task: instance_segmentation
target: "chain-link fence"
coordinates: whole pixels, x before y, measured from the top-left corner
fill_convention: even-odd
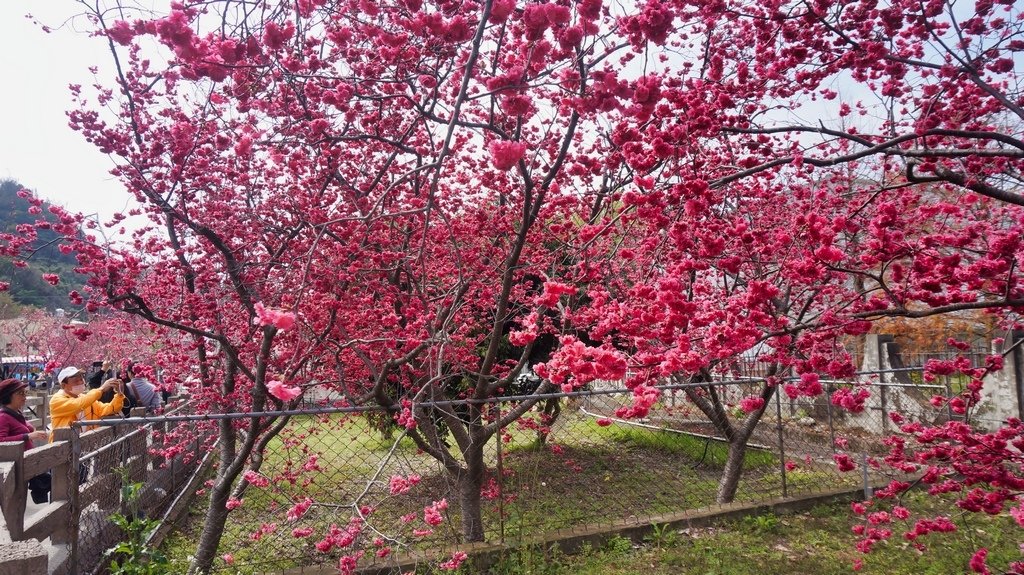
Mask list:
[[[769,395],[762,379],[667,386],[644,417],[625,419],[616,415],[634,404],[633,391],[598,387],[579,393],[546,395],[518,421],[496,433],[483,447],[475,493],[467,496],[472,466],[467,468],[465,429],[451,429],[442,413],[461,418],[468,402],[450,401],[412,405],[421,429],[426,423],[441,446],[418,444],[392,417],[377,409],[321,407],[276,415],[288,421],[262,454],[262,462],[246,470],[248,488],[234,493],[215,568],[244,573],[279,573],[285,570],[337,563],[345,555],[358,562],[384,564],[410,554],[441,554],[467,540],[465,518],[478,500],[485,541],[513,543],[592,529],[597,526],[657,522],[686,510],[705,510],[730,502],[763,502],[882,482],[873,461],[885,452],[882,436],[899,431],[889,418],[894,411],[911,420],[940,421],[951,414],[932,405],[931,396],[946,394],[948,387],[855,381],[822,381],[824,395],[790,398],[785,384]],[[82,499],[93,513],[83,513],[80,550],[83,562],[113,544],[119,534],[108,532],[106,517],[119,510],[117,479],[89,480],[82,488]],[[112,422],[116,438],[81,458],[87,470],[133,467],[148,435],[129,430],[131,422]],[[174,532],[163,548],[184,571],[201,530],[208,485],[199,489],[190,512],[171,522]],[[479,410],[478,429],[516,408],[523,398],[502,398]],[[172,471],[169,483],[148,485],[156,509],[175,496],[178,483]],[[861,464],[862,471],[847,473],[837,470],[836,455]],[[247,419],[267,414],[229,414],[243,428]],[[178,425],[203,428],[203,421],[182,421]]]
[[[22,475],[54,469],[53,503],[33,508],[31,520],[5,509],[9,531],[20,537],[46,532],[65,510],[72,516],[73,528],[53,531],[55,547],[70,539],[68,572],[101,572],[109,558],[103,554],[124,538],[109,518],[114,514],[143,516],[165,520],[153,541],[166,540],[163,547],[183,573],[200,536],[213,467],[218,463],[217,421],[228,419],[243,433],[254,419],[280,421],[282,428],[246,466],[247,488],[235,490],[214,569],[242,573],[312,572],[350,556],[365,564],[387,564],[399,556],[437,556],[481,535],[488,542],[517,543],[586,532],[598,527],[661,522],[678,513],[716,508],[728,502],[755,503],[882,483],[889,478],[879,461],[888,450],[883,438],[899,432],[898,420],[938,424],[961,417],[947,400],[962,393],[970,380],[960,370],[923,375],[924,361],[959,357],[899,355],[891,344],[868,346],[880,369],[858,373],[852,380],[777,380],[776,388],[767,388],[758,361],[738,362],[725,376],[733,380],[662,386],[656,399],[636,416],[637,394],[609,381],[575,393],[498,398],[484,404],[453,400],[414,403],[404,421],[417,423],[412,433],[396,423],[404,418],[373,408],[343,407],[343,399],[326,392],[306,393],[306,402],[293,412],[189,415],[186,403],[162,418],[89,421],[55,433],[58,441],[21,461],[20,446],[7,458]],[[521,407],[526,400],[537,403],[507,427],[488,434],[489,425]],[[1002,411],[982,404],[972,411],[972,423],[1000,421]],[[145,485],[137,509],[126,500],[124,486],[134,483]],[[984,356],[964,354],[972,365],[982,365]],[[841,472],[853,462],[857,472]],[[986,385],[1007,388],[1001,380]]]
[[[71,446],[73,469],[79,486],[75,503],[77,515],[75,544],[71,552],[73,569],[80,573],[102,572],[113,557],[104,553],[123,540],[125,534],[111,520],[111,516],[163,518],[174,500],[179,500],[188,481],[202,459],[198,431],[194,422],[156,421],[140,425],[130,420],[111,419],[96,428],[72,425]],[[186,416],[189,412],[188,403],[180,403],[167,411],[168,416]],[[132,484],[142,485],[138,498],[133,501],[127,489]],[[135,417],[144,416],[144,409],[138,408],[131,413]]]

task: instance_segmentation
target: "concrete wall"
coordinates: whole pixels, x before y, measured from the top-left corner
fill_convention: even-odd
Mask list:
[[[1002,369],[991,373],[984,379],[981,401],[975,410],[975,421],[979,427],[991,431],[998,427],[1006,420],[1012,417],[1022,417],[1021,388],[1021,360],[1020,347],[1016,347],[1012,352],[1005,355]],[[1004,342],[1003,349],[1010,349],[1024,334],[1016,333],[1014,338]]]
[[[861,368],[861,372],[883,372],[876,375],[864,375],[861,380],[871,383],[877,382],[895,384],[884,388],[872,387],[872,401],[886,413],[897,411],[910,420],[935,424],[956,416],[944,408],[937,409],[930,404],[932,395],[946,395],[956,392],[958,383],[950,378],[939,377],[932,384],[940,387],[915,386],[912,382],[920,382],[919,378],[910,377],[914,371],[890,371],[905,369],[899,355],[899,349],[890,336],[868,333],[865,344],[865,352]],[[972,414],[972,420],[979,429],[993,430],[999,427],[1008,417],[1021,417],[1020,382],[1017,365],[1021,362],[1020,350],[1005,355],[1003,369],[991,373],[985,378],[981,401]],[[1003,349],[1009,349],[1013,341],[1004,342]]]

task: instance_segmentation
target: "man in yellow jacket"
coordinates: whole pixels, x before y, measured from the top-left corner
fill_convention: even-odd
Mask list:
[[[106,380],[99,388],[87,390],[83,371],[76,367],[67,367],[58,372],[58,381],[62,390],[51,396],[49,407],[52,429],[67,427],[75,420],[96,420],[106,416],[120,413],[124,400],[122,385],[121,381],[113,378]],[[109,389],[113,389],[116,393],[109,403],[98,401],[102,394]],[[50,441],[54,438],[51,432]]]

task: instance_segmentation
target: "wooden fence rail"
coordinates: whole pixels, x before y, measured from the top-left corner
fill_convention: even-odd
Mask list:
[[[121,497],[121,478],[116,468],[124,468],[128,482],[145,484],[140,504],[140,512],[155,516],[183,489],[194,489],[188,480],[201,459],[198,446],[169,460],[153,453],[153,432],[168,433],[178,425],[192,425],[178,422],[152,422],[141,426],[129,425],[106,426],[86,432],[65,428],[55,430],[53,443],[26,451],[22,442],[0,443],[0,502],[4,523],[0,531],[0,575],[75,575],[92,572],[104,563],[103,551],[116,543],[121,535],[109,520],[111,514],[128,512],[128,502]],[[29,478],[47,471],[52,475],[50,501],[30,517],[26,517]],[[180,403],[167,413],[184,414],[188,404]],[[131,416],[144,416],[144,408],[136,408]]]

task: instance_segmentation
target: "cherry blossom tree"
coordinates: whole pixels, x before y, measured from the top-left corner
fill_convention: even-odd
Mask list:
[[[303,381],[335,386],[354,402],[376,401],[390,409],[425,451],[437,457],[459,485],[464,537],[482,540],[479,500],[484,473],[483,448],[489,438],[532,406],[531,400],[498,417],[482,403],[458,414],[442,409],[412,410],[412,401],[456,396],[483,400],[496,394],[522,370],[530,353],[530,335],[515,335],[522,352],[510,360],[500,354],[516,317],[526,316],[513,333],[536,331],[537,318],[519,310],[523,305],[540,314],[573,290],[553,279],[529,290],[520,283],[526,274],[545,279],[559,271],[560,236],[576,230],[565,222],[595,199],[571,185],[569,166],[588,171],[590,148],[578,131],[581,115],[564,98],[585,91],[591,70],[618,47],[606,47],[595,23],[603,18],[598,2],[574,12],[563,6],[537,6],[513,18],[513,5],[341,4],[303,3],[250,12],[226,2],[191,6],[175,3],[166,15],[136,13],[127,7],[91,9],[88,18],[114,55],[115,88],[73,89],[80,108],[71,114],[71,125],[118,161],[114,172],[135,196],[150,225],[108,243],[77,232],[91,223],[56,208],[58,226],[91,279],[91,305],[112,307],[155,324],[179,367],[194,352],[199,384],[193,391],[199,408],[213,411],[244,407],[255,412],[295,404]],[[252,458],[286,419],[255,418],[245,430],[223,422],[218,435],[219,464],[194,570],[209,568],[229,510],[229,495]],[[623,375],[626,362],[611,351],[585,352],[608,379]],[[434,420],[444,421],[463,458],[450,456]],[[101,109],[115,107],[113,119]]]
[[[0,328],[0,337],[11,344],[13,355],[38,356],[51,376],[65,366],[88,366],[91,362],[104,358],[140,358],[147,353],[148,329],[139,322],[134,322],[128,317],[98,315],[92,318],[56,315],[42,309],[30,308],[21,313],[19,317],[5,321]]]
[[[919,317],[973,309],[1011,309],[1019,304],[1020,201],[1015,191],[1021,154],[1019,92],[1009,61],[1020,48],[1018,14],[1012,6],[979,5],[975,15],[941,3],[880,7],[872,3],[722,3],[649,3],[617,22],[630,44],[622,61],[641,60],[649,73],[623,85],[632,92],[627,115],[609,128],[610,155],[632,172],[635,186],[623,192],[582,235],[580,245],[604,284],[588,286],[588,305],[574,312],[596,338],[611,337],[630,350],[637,404],[620,415],[643,415],[658,397],[650,385],[670,377],[680,383],[706,381],[745,353],[759,352],[770,377],[760,391],[742,403],[747,416],[732,422],[713,386],[686,391],[732,444],[718,499],[729,502],[735,492],[745,442],[785,375],[800,381],[780,386],[791,396],[820,394],[817,374],[848,376],[853,366],[836,344],[840,335],[864,333],[873,319],[890,316]],[[818,119],[812,125],[800,122],[802,114]]]
[[[623,20],[638,54],[649,54],[647,42],[664,43],[690,56],[671,71],[651,75],[642,92],[647,111],[615,127],[612,136],[627,164],[643,172],[636,195],[623,200],[637,206],[631,217],[665,234],[638,233],[636,246],[627,246],[631,263],[614,262],[640,272],[645,282],[623,281],[593,310],[592,321],[650,348],[648,357],[633,356],[635,368],[647,365],[652,375],[638,373],[631,384],[642,391],[631,413],[643,413],[657,395],[644,390],[651,377],[672,377],[680,381],[705,381],[745,350],[761,350],[770,374],[798,375],[800,380],[781,386],[790,396],[821,393],[816,374],[844,375],[851,366],[833,344],[838,334],[863,332],[874,319],[893,316],[915,318],[984,308],[1012,319],[1020,304],[1020,224],[1021,94],[1014,64],[1022,47],[1019,8],[1009,3],[977,3],[973,10],[951,3],[720,3],[657,3],[651,10]],[[718,494],[722,502],[732,498],[743,441],[781,382],[769,379],[761,392],[742,402],[746,416],[731,424],[712,386],[688,394],[730,440],[730,457]],[[958,483],[959,487],[989,483],[1000,504],[1018,499],[1020,490],[1007,492],[1002,483],[1020,481],[1012,448],[986,460],[992,474]],[[969,425],[956,430],[927,430],[920,439],[930,444],[936,434],[960,442],[966,451],[980,440]],[[966,410],[977,403],[981,376],[974,373],[975,384],[954,402]],[[1019,436],[1019,423],[1011,420],[993,441],[1000,443]],[[854,396],[833,397],[833,402],[859,410]],[[605,277],[628,278],[626,273],[605,272]],[[637,225],[624,216],[617,223]]]

